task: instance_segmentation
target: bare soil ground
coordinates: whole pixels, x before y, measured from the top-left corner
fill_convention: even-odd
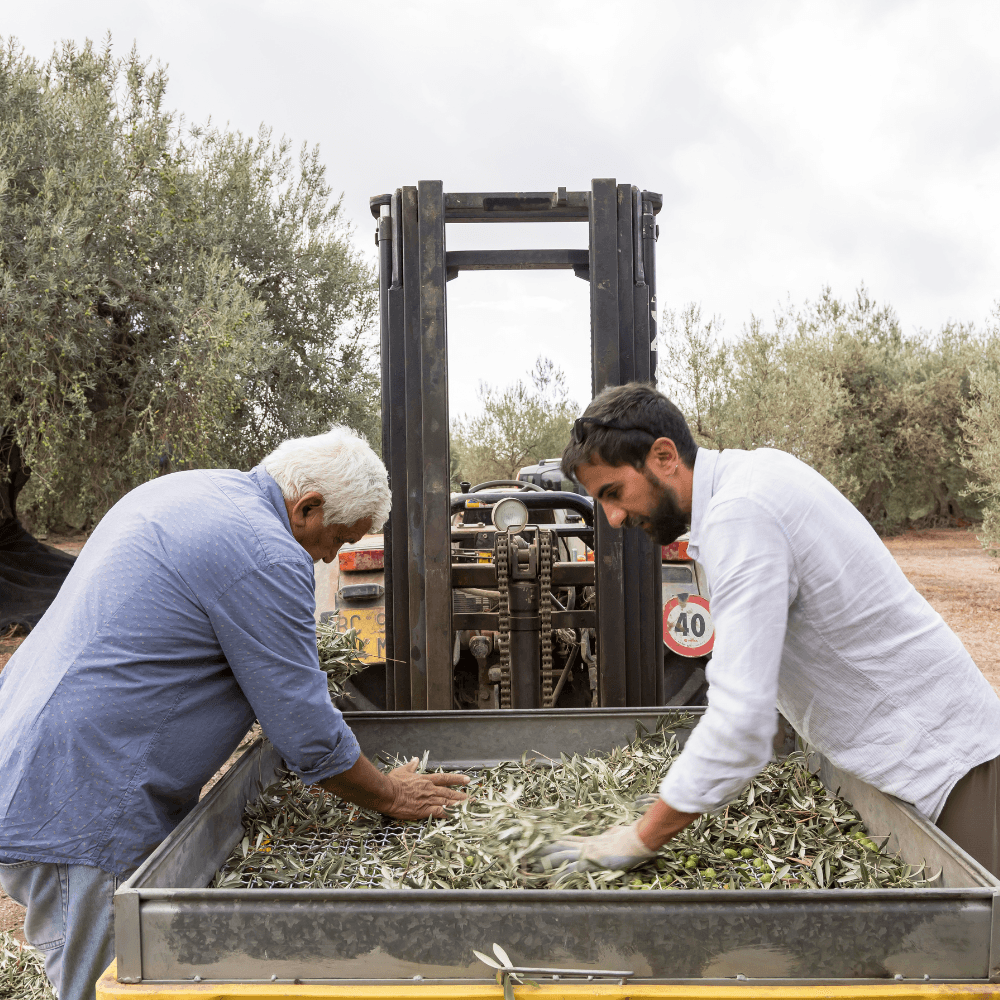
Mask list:
[[[1000,694],[1000,561],[984,553],[972,529],[951,528],[916,531],[885,539],[885,543],[909,579],[958,635],[995,690]],[[0,929],[11,930],[20,938],[24,910],[0,891]],[[83,547],[86,536],[49,537],[48,543],[75,554]],[[0,637],[0,670],[23,639],[23,634]],[[235,753],[205,787],[203,795],[236,760]]]
[[[1000,695],[1000,560],[985,554],[973,530],[954,528],[916,531],[885,539],[885,543],[911,582],[954,630],[994,689]]]

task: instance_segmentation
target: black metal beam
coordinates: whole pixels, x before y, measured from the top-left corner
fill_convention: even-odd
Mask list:
[[[632,705],[642,704],[643,645],[642,618],[643,591],[649,588],[641,573],[641,533],[634,528],[622,532],[622,568],[620,585],[622,589],[624,616],[621,625],[625,675],[625,704]],[[634,307],[635,267],[633,228],[633,202],[631,185],[619,184],[616,189],[618,288],[618,336],[620,385],[636,380],[637,374],[636,339]]]
[[[569,192],[563,187],[554,192],[533,192],[453,193],[445,195],[445,217],[447,222],[570,221],[587,221],[589,211],[589,192]]]
[[[589,267],[589,251],[585,249],[531,249],[527,250],[493,250],[447,251],[446,262],[449,271],[521,270],[563,269],[574,270]]]
[[[388,395],[388,412],[383,411],[383,420],[388,422],[391,429],[389,449],[384,455],[390,478],[392,504],[386,548],[390,555],[389,562],[397,568],[394,573],[387,572],[387,611],[391,604],[392,618],[387,620],[387,640],[391,620],[392,642],[390,655],[394,659],[392,675],[396,710],[408,710],[411,702],[410,677],[410,633],[407,500],[407,414],[405,357],[406,353],[402,254],[403,250],[402,191],[398,189],[391,198],[392,247],[390,287],[388,295],[388,325],[382,329],[382,343],[388,345],[389,363],[388,394],[383,384],[383,406]]]
[[[446,710],[453,708],[452,619],[450,515],[450,470],[446,307],[445,216],[442,181],[421,181],[418,185],[418,215],[422,413],[423,428],[424,600],[426,628],[425,647],[428,710]]]
[[[406,445],[407,488],[406,511],[409,619],[410,707],[415,710],[427,708],[426,634],[424,557],[423,460],[423,440],[420,317],[419,255],[417,187],[407,186],[402,189],[401,205],[403,240],[402,269],[404,301],[404,325],[407,440]]]
[[[636,607],[634,616],[635,638],[634,654],[637,661],[636,683],[629,693],[629,705],[652,705],[661,703],[658,696],[662,688],[662,585],[660,569],[660,551],[642,531],[631,531],[634,537],[632,552],[626,554],[626,580],[634,578]],[[650,340],[649,289],[646,283],[642,235],[642,200],[638,188],[632,187],[620,204],[620,210],[629,213],[631,222],[631,256],[634,262],[632,294],[632,351],[634,359],[633,380],[648,383],[656,374],[650,370]]]
[[[657,380],[657,353],[656,348],[657,326],[656,275],[656,242],[658,230],[655,221],[655,216],[662,206],[662,196],[653,192],[642,191],[638,198],[641,208],[639,237],[644,280],[646,287],[646,342],[648,346],[649,370],[649,380],[655,384]],[[659,547],[654,545],[649,569],[654,597],[654,607],[652,625],[652,640],[655,661],[657,665],[654,676],[653,704],[663,704],[662,690],[663,674],[660,665],[663,648],[662,604],[662,562]]]
[[[383,527],[384,547],[390,554],[390,558],[385,560],[384,577],[387,599],[385,607],[386,665],[386,706],[388,710],[395,710],[393,610],[391,598],[392,590],[392,529],[391,520]],[[391,284],[393,243],[392,238],[392,218],[386,215],[378,218],[376,230],[379,259],[380,327],[383,332],[389,330],[389,297]],[[383,334],[380,346],[381,388],[381,426],[382,432],[381,449],[383,460],[387,467],[390,461],[392,430],[390,417],[392,412],[389,338]]]
[[[594,396],[607,386],[621,384],[618,336],[619,332],[618,300],[619,293],[616,185],[614,179],[596,179],[592,182],[590,222],[590,268],[592,355],[592,384]],[[611,528],[599,503],[595,512],[596,540],[595,563],[597,588],[599,700],[604,707],[620,707],[626,704],[625,652],[623,630],[625,615],[622,584],[623,562],[622,530]]]

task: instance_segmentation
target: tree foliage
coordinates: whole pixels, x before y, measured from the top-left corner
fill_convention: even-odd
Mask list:
[[[166,74],[132,51],[126,58],[114,58],[109,39],[102,49],[65,43],[40,64],[9,39],[0,53],[0,455],[0,476],[14,476],[17,450],[33,472],[20,504],[37,521],[92,521],[127,490],[161,471],[184,466],[249,467],[286,436],[314,433],[338,419],[373,434],[378,419],[370,404],[377,378],[370,334],[378,295],[371,269],[351,248],[339,201],[333,198],[317,149],[302,148],[298,156],[264,129],[252,138],[210,125],[190,129],[165,106]]]
[[[971,367],[969,381],[969,402],[964,411],[961,427],[965,446],[963,462],[971,477],[967,492],[983,506],[982,542],[993,554],[1000,554],[1000,306],[992,317],[982,354]]]
[[[571,425],[578,413],[577,405],[569,399],[564,374],[551,360],[539,356],[530,374],[530,385],[520,379],[503,390],[481,381],[478,393],[482,408],[478,414],[454,419],[451,433],[452,475],[455,487],[462,479],[473,484],[498,479],[515,479],[520,468],[560,454],[569,439]]]
[[[969,493],[971,465],[966,461],[962,419],[970,400],[970,376],[989,338],[979,335],[971,325],[950,324],[936,334],[904,335],[893,309],[877,305],[862,286],[850,303],[838,299],[826,288],[817,300],[797,310],[789,306],[777,314],[770,330],[754,317],[734,342],[723,340],[718,319],[703,320],[697,305],[664,316],[664,348],[660,364],[664,390],[674,395],[689,417],[697,437],[708,446],[718,448],[776,447],[799,456],[838,486],[878,530],[889,533],[910,526],[978,516],[978,499]]]

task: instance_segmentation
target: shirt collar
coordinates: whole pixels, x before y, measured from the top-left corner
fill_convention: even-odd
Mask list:
[[[720,452],[702,448],[698,448],[693,472],[690,538],[688,545],[688,553],[694,560],[698,558],[700,536],[705,514],[714,491],[714,480]]]
[[[257,465],[248,474],[260,491],[274,508],[285,528],[291,534],[290,521],[282,492],[279,486],[262,465]]]

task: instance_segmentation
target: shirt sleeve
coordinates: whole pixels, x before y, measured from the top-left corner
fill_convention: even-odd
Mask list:
[[[325,675],[318,663],[313,605],[313,579],[305,566],[289,563],[273,563],[240,576],[207,611],[230,668],[256,714],[265,733],[291,769],[309,784],[334,776],[350,768],[360,756],[360,748],[353,733],[331,701]]]
[[[698,544],[711,586],[711,610],[715,631],[715,646],[706,673],[709,682],[708,708],[660,786],[661,799],[680,812],[694,813],[716,811],[732,800],[771,759],[777,723],[778,682],[789,608],[798,590],[789,541],[774,518],[749,499],[727,501],[709,514],[703,529],[704,544]]]

